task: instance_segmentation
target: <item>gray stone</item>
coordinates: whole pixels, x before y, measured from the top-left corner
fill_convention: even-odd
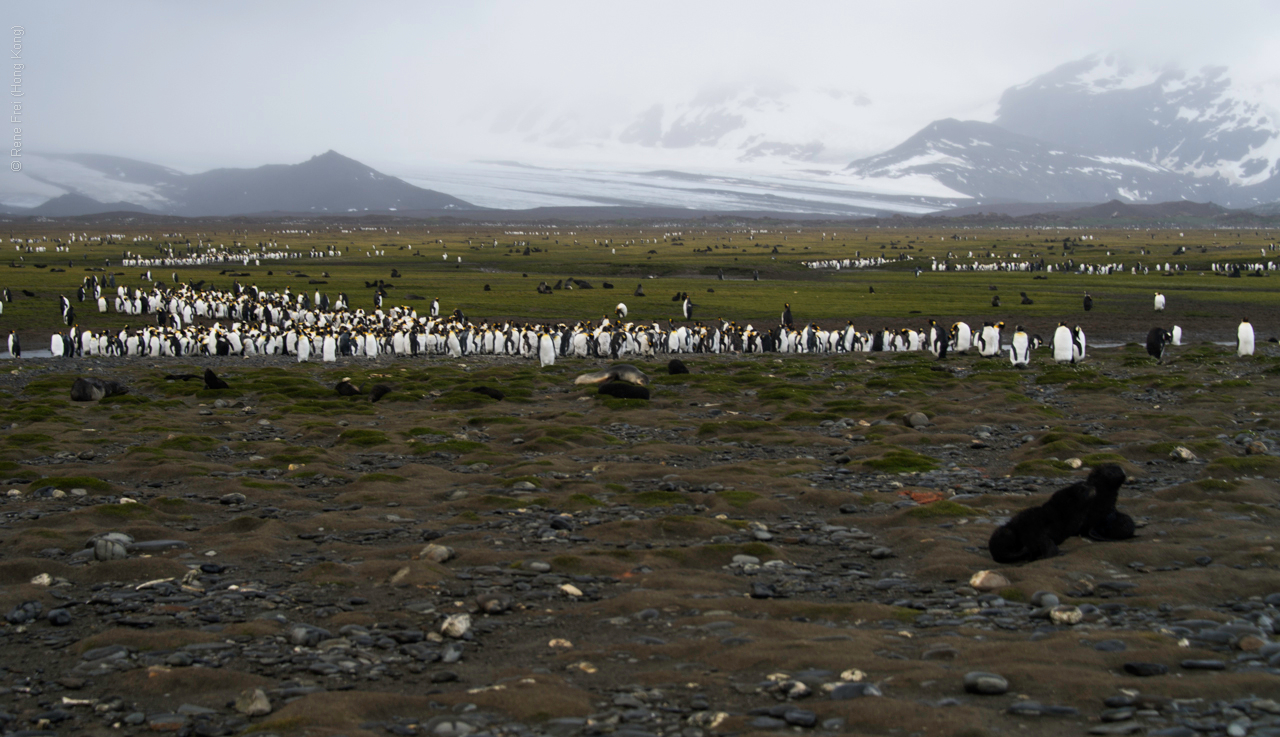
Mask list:
[[[1007,680],[998,674],[974,671],[966,674],[963,681],[965,690],[970,693],[982,695],[1000,695],[1006,693],[1009,687]]]

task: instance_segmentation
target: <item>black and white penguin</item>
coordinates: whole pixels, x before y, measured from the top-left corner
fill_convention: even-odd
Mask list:
[[[1053,357],[1055,362],[1062,363],[1074,363],[1073,339],[1073,335],[1072,331],[1065,322],[1061,322],[1055,330],[1053,338]]]
[[[693,304],[686,294],[682,304],[682,309],[683,315],[686,320],[691,320],[693,312]]]
[[[539,334],[538,351],[539,360],[542,367],[554,365],[557,351],[555,343],[550,334],[544,332]]]
[[[21,348],[19,338],[15,331],[10,330],[8,337],[8,350],[11,358],[17,358],[21,357]]]
[[[434,318],[439,316],[439,312],[440,308],[439,301],[438,297],[433,299],[430,310],[430,316]]]
[[[1001,347],[1001,339],[1000,332],[1004,325],[1002,322],[993,324],[987,321],[982,328],[977,338],[977,344],[979,351],[979,355],[985,357],[995,357],[1000,353]]]
[[[947,332],[939,327],[935,320],[930,320],[930,326],[928,334],[928,345],[930,353],[940,360],[945,359],[948,350],[949,344]]]
[[[1255,346],[1255,336],[1253,328],[1248,319],[1243,318],[1237,329],[1237,355],[1241,357],[1254,355]]]
[[[1087,312],[1092,310],[1093,306],[1093,298],[1086,292],[1083,299],[1083,309]]]
[[[973,332],[969,325],[962,321],[954,323],[951,329],[951,334],[952,342],[951,349],[955,352],[964,354],[973,347]]]
[[[1023,327],[1019,325],[1015,328],[1015,332],[1011,339],[1009,350],[1011,364],[1016,368],[1024,368],[1029,366],[1030,350],[1030,339]]]
[[[1165,296],[1159,292],[1155,292],[1153,301],[1154,311],[1159,312],[1164,311],[1166,304]]]
[[[1073,356],[1073,362],[1077,363],[1083,360],[1086,354],[1086,338],[1084,332],[1078,324],[1073,330],[1072,334]]]
[[[1149,332],[1147,338],[1146,345],[1147,353],[1161,363],[1167,345],[1171,342],[1172,338],[1171,332],[1159,327],[1153,327]]]
[[[620,302],[616,305],[615,309],[615,313],[617,317],[621,320],[625,320],[628,314],[628,309],[625,303]]]
[[[789,327],[793,327],[793,319],[789,303],[784,303],[784,310],[781,316],[781,324]]]
[[[1170,332],[1172,336],[1171,345],[1176,346],[1182,346],[1182,331],[1181,326],[1175,325],[1171,328]]]

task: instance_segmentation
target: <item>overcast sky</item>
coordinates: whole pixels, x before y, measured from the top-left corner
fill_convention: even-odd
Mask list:
[[[542,164],[641,157],[643,150],[615,146],[619,133],[656,104],[669,111],[754,90],[787,97],[789,108],[767,120],[785,138],[822,140],[830,157],[866,155],[889,148],[940,116],[991,120],[1003,89],[1090,53],[1118,51],[1143,64],[1222,65],[1273,103],[1280,97],[1280,2],[1075,2],[1071,3],[957,2],[632,2],[69,2],[45,1],[8,4],[5,20],[24,27],[25,142],[30,152],[89,152],[126,156],[187,170],[297,162],[330,148],[390,172],[475,159],[510,159]]]

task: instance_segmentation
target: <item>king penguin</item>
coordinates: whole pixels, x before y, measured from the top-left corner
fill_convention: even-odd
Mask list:
[[[1165,297],[1162,293],[1156,292],[1154,295],[1153,305],[1156,312],[1160,312],[1164,311],[1166,303]]]
[[[947,332],[939,327],[935,320],[930,320],[930,326],[928,336],[928,341],[929,351],[939,360],[945,359],[947,351],[949,346]]]
[[[954,324],[952,328],[952,350],[959,353],[963,354],[972,348],[973,338],[972,330],[966,322],[961,321]]]
[[[682,307],[683,315],[686,320],[692,320],[693,304],[687,295],[683,302]]]
[[[539,335],[539,344],[538,351],[540,366],[544,366],[554,365],[556,356],[555,344],[551,336],[544,332]]]
[[[21,355],[21,348],[19,338],[15,332],[11,330],[8,337],[8,348],[11,358],[19,358]]]
[[[1074,363],[1078,363],[1084,359],[1086,354],[1086,337],[1081,327],[1078,325],[1073,329],[1072,338],[1072,359]]]
[[[1053,355],[1055,362],[1062,363],[1074,362],[1073,337],[1072,331],[1064,321],[1055,330],[1053,338]]]
[[[1015,332],[1011,339],[1009,349],[1011,364],[1016,368],[1023,368],[1029,366],[1030,350],[1030,340],[1023,327],[1019,325],[1015,328]]]
[[[793,319],[789,303],[784,303],[784,310],[781,316],[781,324],[785,325],[789,327],[793,326]]]
[[[1241,357],[1253,355],[1255,346],[1255,336],[1253,328],[1248,319],[1244,318],[1239,325],[1237,331],[1237,355]]]
[[[1170,332],[1172,336],[1171,345],[1178,346],[1182,346],[1182,330],[1180,326],[1175,325],[1171,328]]]

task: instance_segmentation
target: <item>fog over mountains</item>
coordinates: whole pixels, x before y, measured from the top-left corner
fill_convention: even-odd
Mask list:
[[[850,128],[870,101],[859,91],[755,85],[710,89],[685,100],[661,100],[638,113],[612,120],[553,109],[507,109],[486,123],[495,135],[516,137],[548,152],[542,165],[492,159],[432,167],[383,164],[397,178],[331,151],[301,163],[185,174],[162,166],[102,154],[28,155],[22,174],[0,178],[0,203],[9,213],[56,216],[130,209],[192,217],[261,213],[461,212],[485,207],[614,206],[818,214],[851,217],[891,213],[918,214],[1006,203],[1150,203],[1184,199],[1244,209],[1280,201],[1280,131],[1268,103],[1235,85],[1224,67],[1197,71],[1129,65],[1115,56],[1098,55],[1065,64],[1005,91],[991,120],[942,119],[932,122],[885,152],[849,161]],[[653,161],[651,166],[626,165],[635,161]]]

